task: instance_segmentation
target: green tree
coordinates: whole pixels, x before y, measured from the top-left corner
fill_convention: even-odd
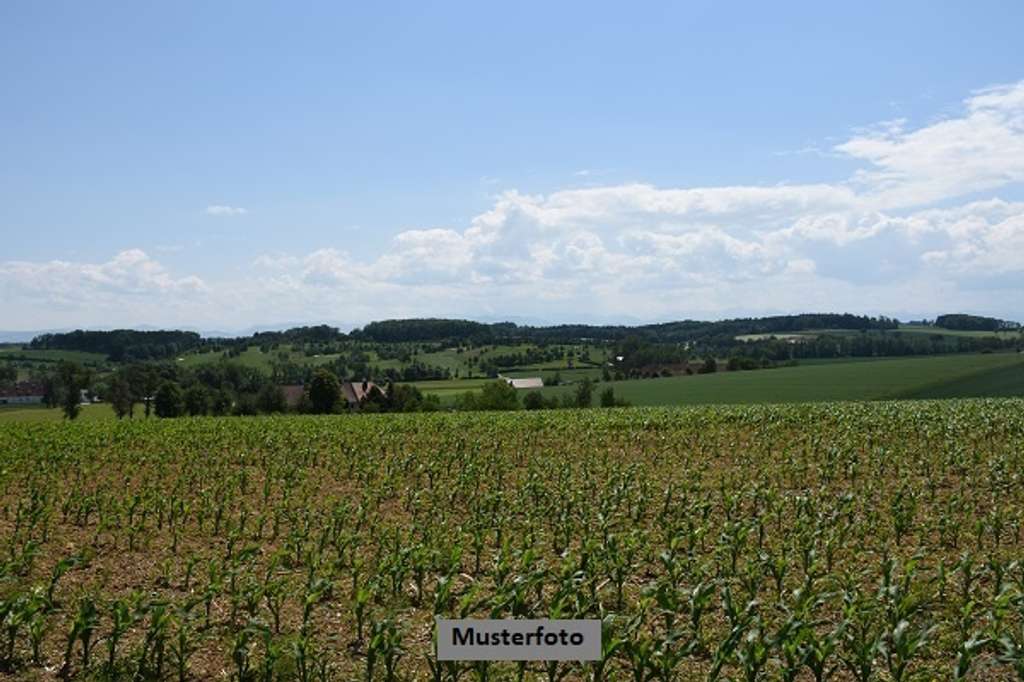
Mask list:
[[[396,412],[414,412],[424,409],[424,397],[421,391],[417,387],[410,384],[396,384],[392,383],[388,385],[386,393],[383,397],[388,410]]]
[[[478,405],[478,409],[487,410],[511,410],[518,409],[520,406],[518,395],[515,388],[510,384],[504,381],[495,381],[489,383],[484,386],[479,397]]]
[[[231,393],[224,389],[218,389],[213,392],[210,399],[210,410],[213,415],[218,416],[226,415],[231,411],[233,402]]]
[[[136,363],[127,368],[127,378],[132,390],[134,402],[143,402],[145,409],[145,417],[149,417],[151,412],[153,397],[160,384],[160,375],[156,368],[150,364]]]
[[[715,373],[717,370],[717,359],[712,355],[707,355],[704,359],[698,373],[706,374],[709,373]]]
[[[337,377],[327,369],[321,368],[314,373],[309,386],[309,398],[312,411],[319,414],[332,413],[341,397],[341,388]]]
[[[237,416],[247,416],[256,415],[260,412],[257,406],[257,398],[256,394],[244,392],[238,394],[233,406],[232,413]]]
[[[278,413],[283,413],[287,411],[287,401],[282,387],[269,383],[262,387],[257,396],[256,402],[257,408],[260,412],[269,414]]]
[[[78,363],[62,359],[58,365],[57,376],[60,388],[62,408],[67,419],[74,420],[79,415],[81,408],[81,391],[89,387],[89,372]]]
[[[42,378],[43,390],[43,404],[49,408],[55,408],[61,403],[61,396],[59,379],[54,373],[48,373]]]
[[[600,405],[603,407],[617,407],[628,406],[629,404],[626,400],[616,397],[612,387],[608,387],[600,393]]]
[[[511,410],[518,409],[520,405],[516,389],[503,380],[486,383],[478,394],[468,392],[457,398],[457,408],[467,410]]]
[[[119,420],[126,415],[131,415],[134,401],[131,388],[123,373],[119,372],[114,374],[109,383],[106,398],[111,404]]]
[[[577,384],[575,395],[575,403],[577,407],[589,407],[592,405],[593,383],[589,377],[586,377]]]
[[[535,410],[544,409],[545,405],[543,397],[540,391],[531,391],[524,396],[523,401],[523,407],[527,410]]]
[[[197,416],[207,414],[210,407],[210,397],[208,389],[201,384],[197,383],[189,387],[184,393],[184,410],[190,415]]]
[[[169,381],[165,381],[159,385],[154,398],[154,410],[157,416],[163,418],[171,418],[181,416],[184,411],[184,402],[181,389],[176,382]]]

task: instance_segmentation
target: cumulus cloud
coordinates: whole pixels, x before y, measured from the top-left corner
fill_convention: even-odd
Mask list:
[[[240,216],[248,213],[247,209],[240,207],[235,207],[227,205],[211,205],[206,207],[205,212],[208,215],[226,217]]]
[[[833,149],[861,166],[844,182],[745,186],[666,188],[640,183],[526,194],[511,190],[497,195],[492,206],[465,224],[399,231],[379,254],[358,258],[330,245],[302,254],[267,254],[257,258],[242,279],[209,287],[195,277],[175,277],[141,251],[124,251],[106,263],[0,263],[0,285],[25,298],[83,300],[98,294],[125,297],[147,294],[153,300],[205,295],[207,310],[222,311],[245,325],[259,319],[347,319],[355,322],[404,315],[535,316],[567,320],[589,318],[656,319],[817,310],[838,310],[878,314],[935,314],[956,308],[1020,318],[1024,311],[1024,204],[997,195],[1018,190],[1024,181],[1024,82],[979,90],[966,98],[959,114],[916,127],[902,119],[857,132]],[[212,215],[240,215],[245,209],[211,205]]]
[[[887,123],[836,146],[835,150],[853,159],[867,162],[869,167],[858,172],[854,179],[864,190],[868,199],[879,206],[893,208],[926,203],[991,189],[1024,180],[1024,82],[988,88],[977,92],[964,101],[965,114],[952,117],[910,131],[903,120]]]
[[[658,296],[701,296],[719,299],[723,289],[747,283],[766,291],[785,291],[784,283],[799,280],[822,291],[845,292],[826,308],[860,307],[869,301],[879,313],[915,303],[897,295],[860,298],[845,288],[912,286],[920,293],[930,281],[937,290],[956,286],[958,277],[986,278],[1024,275],[1024,206],[995,197],[954,206],[953,199],[1024,183],[1024,82],[979,90],[966,99],[961,114],[915,128],[901,119],[857,133],[834,150],[865,165],[844,183],[666,189],[641,183],[559,191],[542,196],[507,191],[464,229],[412,230],[400,233],[371,269],[374,277],[397,283],[420,281],[482,287],[500,299],[514,286],[544,293],[600,291],[627,310],[664,315],[668,306],[649,300]],[[919,309],[953,304],[948,291],[941,297],[934,294],[918,302]],[[1024,313],[1016,303],[986,301],[986,309],[1001,306],[1002,312]],[[786,309],[806,306],[802,297],[775,300]],[[675,299],[678,316],[692,309]]]
[[[5,312],[11,316],[23,318],[26,325],[38,320],[49,326],[76,324],[106,325],[111,324],[128,324],[157,319],[155,314],[189,310],[192,306],[206,302],[210,289],[202,279],[194,275],[174,276],[160,263],[138,249],[128,249],[118,253],[108,261],[97,263],[56,260],[43,262],[13,261],[0,262],[0,299],[5,301]]]
[[[207,285],[197,276],[173,278],[162,265],[137,248],[117,253],[111,260],[103,263],[85,263],[56,260],[45,262],[8,261],[0,264],[0,282],[24,296],[43,298],[53,297],[68,300],[89,300],[96,295],[123,295],[127,296],[177,294],[205,291]]]

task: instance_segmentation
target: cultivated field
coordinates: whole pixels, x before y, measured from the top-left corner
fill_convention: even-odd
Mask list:
[[[610,385],[617,395],[636,405],[673,405],[773,403],[845,400],[872,400],[902,398],[995,397],[1024,396],[1024,355],[1013,353],[995,354],[966,354],[897,358],[845,359],[833,361],[809,361],[798,366],[764,370],[721,372],[711,374],[603,383],[596,385],[594,402],[599,391]],[[575,391],[572,386],[543,388],[544,395],[559,395]]]
[[[21,679],[136,679],[614,680],[777,679],[897,680],[1013,679],[1024,673],[1024,541],[1024,401],[1006,400],[513,413],[202,419],[0,425],[0,598],[0,668]],[[433,616],[604,618],[605,660],[600,664],[440,664],[431,656]]]

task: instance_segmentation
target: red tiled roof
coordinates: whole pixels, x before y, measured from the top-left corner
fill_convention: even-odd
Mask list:
[[[38,383],[25,382],[21,382],[16,384],[12,387],[0,389],[0,397],[18,397],[41,396],[45,394],[45,389],[43,385]]]

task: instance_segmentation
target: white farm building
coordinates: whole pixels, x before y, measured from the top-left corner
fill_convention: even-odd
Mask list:
[[[536,389],[543,388],[544,385],[542,377],[516,378],[501,377],[510,385],[516,389]]]

